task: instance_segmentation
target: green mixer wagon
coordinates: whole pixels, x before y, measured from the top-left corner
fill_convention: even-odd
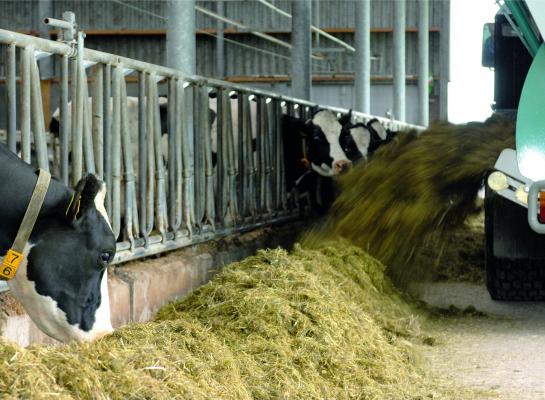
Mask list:
[[[504,149],[495,164],[495,170],[488,176],[486,184],[485,215],[486,245],[486,273],[487,287],[494,300],[545,300],[545,44],[542,36],[545,32],[545,3],[541,0],[506,0],[500,4],[501,10],[496,17],[495,24],[485,26],[483,53],[483,65],[495,68],[495,111],[516,117],[516,149]]]

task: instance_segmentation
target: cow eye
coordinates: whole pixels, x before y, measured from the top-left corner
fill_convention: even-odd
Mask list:
[[[110,252],[102,252],[100,257],[100,261],[104,266],[108,264],[110,261],[112,256]]]

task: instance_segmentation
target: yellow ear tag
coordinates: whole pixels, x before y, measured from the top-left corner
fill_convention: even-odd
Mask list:
[[[9,249],[3,260],[2,265],[0,269],[0,277],[4,280],[10,280],[14,277],[19,266],[24,257],[23,258],[23,254],[16,251],[12,249]]]

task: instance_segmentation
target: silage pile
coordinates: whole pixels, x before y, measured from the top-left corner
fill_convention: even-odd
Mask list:
[[[314,251],[298,247],[290,254],[281,249],[260,251],[258,255],[228,266],[212,281],[183,300],[163,308],[152,323],[129,325],[94,343],[65,345],[54,347],[35,346],[25,349],[4,342],[0,347],[0,390],[3,398],[152,399],[276,399],[280,398],[315,399],[396,399],[437,398],[446,393],[422,371],[413,342],[423,341],[416,318],[385,276],[383,266],[363,251],[342,241],[326,243]]]
[[[476,212],[475,199],[487,171],[492,168],[502,149],[514,147],[514,123],[495,114],[484,123],[476,122],[459,125],[444,123],[434,125],[419,135],[413,132],[399,134],[394,142],[378,149],[368,164],[361,164],[341,180],[341,194],[334,203],[332,212],[325,223],[320,224],[305,240],[309,244],[320,242],[325,238],[341,236],[360,246],[388,266],[390,275],[398,285],[403,286],[412,280],[427,277],[431,270],[413,262],[425,243],[435,243],[440,247],[452,230],[461,226],[469,215]]]

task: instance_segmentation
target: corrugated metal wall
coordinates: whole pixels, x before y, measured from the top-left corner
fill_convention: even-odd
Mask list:
[[[53,17],[61,17],[63,11],[70,10],[75,12],[80,26],[89,33],[86,43],[88,47],[164,65],[166,59],[164,35],[150,34],[150,30],[164,30],[166,25],[164,20],[144,12],[149,12],[162,16],[167,14],[166,1],[122,0],[143,12],[112,1],[53,1]],[[289,60],[262,53],[226,42],[227,75],[247,75],[258,76],[287,75],[290,69]],[[256,2],[245,0],[227,0],[225,6],[226,17],[245,23],[247,26],[267,31],[290,32],[290,20]],[[355,2],[353,0],[323,0],[314,2],[313,23],[322,28],[354,28]],[[0,12],[3,28],[18,31],[37,31],[38,27],[36,0],[30,1],[0,1]],[[391,32],[374,32],[371,43],[373,55],[379,59],[372,62],[372,74],[382,76],[392,75]],[[197,73],[208,76],[215,76],[215,40],[212,36],[198,35],[198,58]],[[353,57],[350,52],[330,53],[329,61],[313,60],[314,73],[353,73]],[[372,1],[371,27],[385,29],[392,26],[393,0]],[[289,50],[249,34],[225,35],[229,39],[289,57]],[[415,74],[417,70],[416,34],[409,32],[407,36],[407,75]],[[441,27],[440,12],[449,2],[444,0],[431,0],[430,5],[430,27]],[[431,72],[438,75],[438,32],[431,32]],[[407,27],[416,27],[417,6],[414,0],[407,1]],[[197,12],[197,29],[215,29],[216,21]],[[93,35],[94,31],[142,31],[142,35]],[[278,7],[290,12],[290,1],[270,1]],[[353,33],[337,33],[336,36],[353,45]],[[322,37],[319,43],[319,47],[339,47],[336,44]],[[215,10],[215,1],[199,1],[199,6]],[[276,37],[289,43],[289,33],[277,33]]]
[[[64,10],[75,11],[79,26],[88,33],[86,40],[87,47],[163,65],[166,61],[165,31],[166,27],[167,2],[152,0],[96,0],[92,1],[70,0],[50,0],[54,17],[60,18]],[[227,41],[225,45],[226,53],[226,75],[251,82],[255,77],[267,77],[271,80],[285,81],[290,73],[290,50],[247,33],[232,33],[233,27],[226,24],[225,29],[232,29],[226,35],[226,39],[274,53],[278,56],[256,51]],[[388,84],[392,73],[392,33],[394,0],[372,0],[371,26],[375,29],[371,38],[372,55],[377,58],[370,63],[375,84]],[[272,33],[275,37],[289,43],[291,26],[291,20],[252,0],[225,0],[225,15],[229,18],[243,23],[251,28]],[[333,30],[335,36],[350,44],[354,45],[355,4],[354,0],[314,0],[312,23],[320,28]],[[37,32],[39,27],[37,0],[0,0],[0,14],[2,21],[2,28],[26,32]],[[341,85],[351,84],[354,58],[351,52],[328,52],[326,60],[313,60],[313,74],[327,78],[347,77]],[[449,6],[449,0],[430,0],[430,73],[437,77],[440,72],[440,53],[439,38],[444,28],[442,14]],[[408,76],[417,74],[417,35],[416,31],[418,9],[416,0],[407,0],[406,71]],[[200,33],[198,37],[197,52],[197,73],[206,76],[216,76],[215,54],[216,48],[215,37]],[[216,20],[197,12],[197,28],[214,33],[216,26]],[[317,38],[313,35],[314,47],[339,48],[337,44],[323,37]],[[291,13],[290,0],[268,0],[274,5]],[[216,9],[216,1],[197,1],[199,6],[212,10]],[[407,105],[412,101],[408,92]],[[341,92],[335,88],[331,94]],[[436,119],[432,109],[431,119]],[[340,85],[332,80],[331,85]],[[407,117],[412,120],[410,112]],[[339,104],[345,99],[339,99]]]

